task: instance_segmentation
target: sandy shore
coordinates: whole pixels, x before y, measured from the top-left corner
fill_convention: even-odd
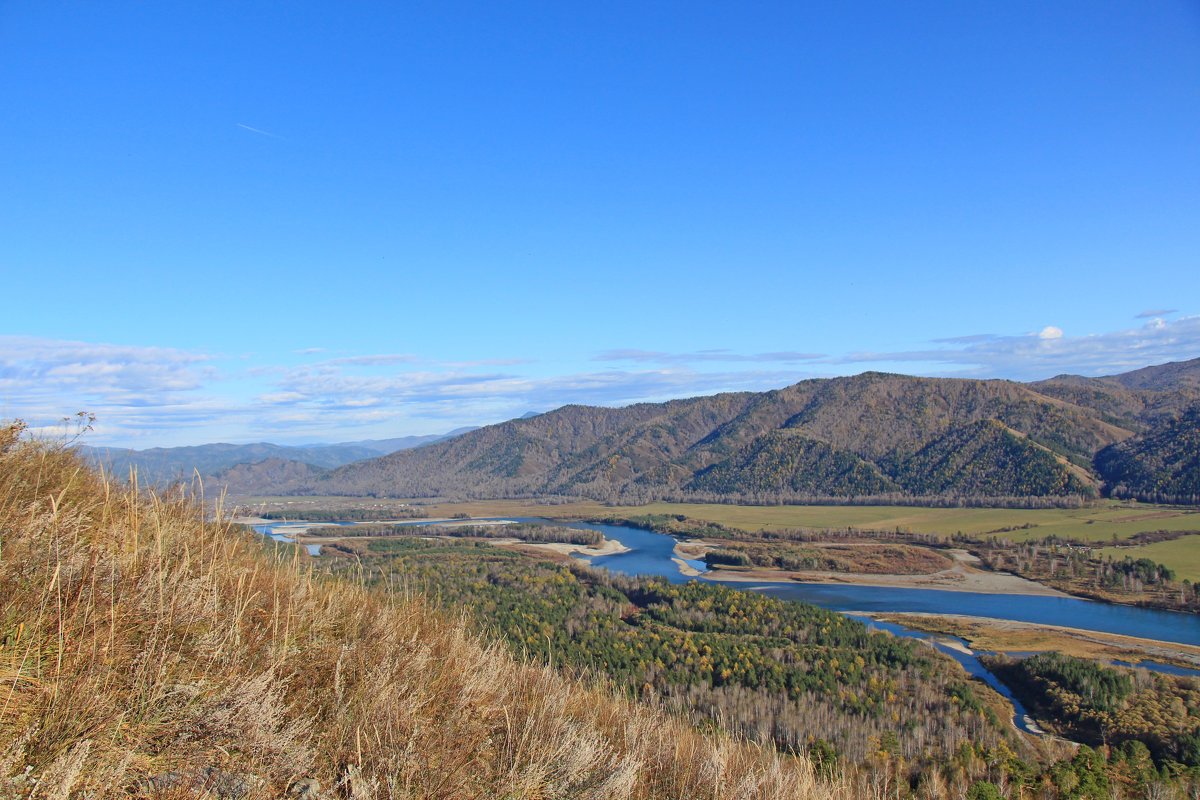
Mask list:
[[[718,546],[704,541],[691,540],[689,541],[677,541],[673,549],[673,556],[672,560],[677,566],[683,575],[689,577],[702,577],[707,572],[696,569],[686,561],[704,560],[704,554]]]
[[[694,568],[684,560],[675,556],[672,560],[678,567],[681,573],[688,577],[699,577],[706,574]]]
[[[720,545],[716,543],[703,540],[678,540],[674,548],[674,554],[681,558],[691,560],[703,560],[706,553],[714,549],[717,549]]]
[[[894,588],[914,588],[964,592],[1068,597],[1065,593],[1039,583],[1008,573],[1000,573],[983,570],[975,566],[980,560],[962,548],[944,551],[955,562],[952,567],[937,572],[921,574],[875,574],[825,571],[791,571],[762,567],[740,568],[716,568],[702,573],[689,567],[685,575],[723,581],[755,583],[770,582],[793,582],[871,586]],[[721,546],[721,542],[699,539],[678,542],[674,550],[677,563],[680,559],[703,560],[706,553]],[[875,543],[841,543],[837,546],[869,546]]]
[[[630,549],[617,540],[605,538],[599,545],[589,545],[570,543],[529,542],[514,538],[512,539],[495,539],[487,540],[489,544],[500,546],[517,546],[552,552],[564,555],[581,555],[589,557],[607,556],[626,552]]]
[[[233,524],[248,525],[261,525],[268,524],[272,525],[281,523],[279,520],[271,520],[259,517],[242,517],[233,517],[228,520]]]
[[[272,520],[254,517],[236,517],[231,522],[244,525],[272,525],[278,528],[275,532],[292,538],[302,544],[328,544],[349,539],[365,541],[382,538],[395,538],[391,536],[307,536],[308,531],[313,528],[331,527],[346,528],[375,525],[407,525],[416,528],[426,527],[435,530],[439,528],[499,526],[517,524],[512,520],[466,520],[454,518],[374,520],[355,521],[349,525],[326,522],[291,521]],[[431,538],[438,535],[431,531]]]
[[[869,617],[936,634],[948,634],[967,640],[974,649],[993,651],[1039,652],[1053,650],[1089,658],[1115,658],[1135,662],[1145,659],[1200,669],[1200,647],[1129,636],[1062,626],[964,615],[907,612],[903,613],[869,613]]]
[[[759,568],[742,570],[732,569],[718,569],[705,574],[705,578],[726,581],[762,583],[766,581],[873,586],[895,588],[913,588],[982,593],[1051,596],[1065,597],[1069,595],[1038,583],[1011,574],[982,571],[961,562],[950,569],[928,574],[871,574],[813,571],[789,571]]]
[[[496,546],[517,546],[569,556],[578,554],[589,557],[605,556],[628,552],[629,548],[617,540],[605,538],[599,545],[545,542],[530,542],[514,538],[485,539],[490,544]],[[307,536],[307,531],[311,528],[332,526],[330,522],[291,522],[264,519],[260,517],[238,517],[231,521],[246,525],[270,525],[281,526],[279,532],[294,539],[298,544],[309,545],[329,544],[348,540],[357,541],[396,538],[392,536]],[[438,528],[469,527],[491,527],[517,524],[512,519],[486,520],[446,518],[354,521],[353,525],[380,525],[410,523],[421,523],[411,527],[428,529],[428,536],[422,538],[442,538],[438,532]]]
[[[946,638],[937,638],[937,643],[949,649],[968,655],[975,655],[972,649],[956,639]]]

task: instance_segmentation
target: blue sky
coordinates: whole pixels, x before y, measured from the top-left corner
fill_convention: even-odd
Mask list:
[[[0,417],[22,417],[38,428],[83,408],[99,415],[93,442],[141,447],[220,440],[329,441],[436,432],[572,403],[620,404],[734,389],[760,389],[867,369],[1029,380],[1068,371],[1095,375],[1200,355],[1200,6],[1191,1],[1154,3],[412,3],[0,3],[0,262],[7,291],[0,327]]]

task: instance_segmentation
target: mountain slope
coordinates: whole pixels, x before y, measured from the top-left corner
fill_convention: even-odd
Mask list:
[[[1096,464],[1115,496],[1136,498],[1153,501],[1200,504],[1200,402],[1176,418],[1165,420],[1145,434],[1106,448],[1097,455]]]
[[[775,391],[731,393],[622,408],[571,406],[506,422],[382,457],[364,458],[323,472],[313,460],[300,467],[295,452],[256,452],[248,467],[222,474],[214,480],[236,493],[375,495],[399,497],[510,497],[565,495],[631,502],[669,498],[717,501],[791,501],[826,498],[940,498],[944,500],[1092,495],[1102,488],[1093,460],[1104,448],[1172,423],[1192,403],[1200,402],[1200,359],[1099,378],[1065,375],[1027,385],[1009,381],[922,378],[872,372],[845,378],[809,380]],[[1148,451],[1129,448],[1131,463],[1145,461]],[[1171,489],[1187,493],[1186,483],[1172,478]]]
[[[341,467],[296,490],[324,494],[367,494],[401,496],[515,496],[567,494],[628,501],[658,497],[737,500],[772,492],[781,499],[794,495],[835,497],[927,493],[950,495],[979,490],[988,496],[1061,495],[1095,490],[1087,472],[1096,451],[1134,434],[1095,411],[1014,382],[919,378],[874,372],[846,378],[811,380],[771,392],[726,394],[618,409],[569,406],[528,419],[514,420],[468,433],[453,440]],[[981,479],[956,485],[953,481],[914,478],[914,456],[952,431],[960,431],[952,446],[961,464],[1001,456],[1013,463],[975,472]],[[994,419],[1001,429],[972,425]],[[1078,469],[1071,471],[1054,456],[1070,461]]]
[[[882,474],[876,466],[849,452],[836,450],[824,442],[806,437],[793,430],[779,430],[763,435],[726,460],[698,472],[686,488],[693,491],[720,494],[751,493],[771,496],[802,495],[867,496],[883,494],[898,490],[897,484]]]
[[[1039,393],[1097,411],[1106,421],[1141,433],[1162,420],[1178,416],[1192,403],[1200,400],[1200,358],[1153,366],[1122,374],[1093,378],[1075,375],[1063,375],[1030,384]]]
[[[371,439],[338,443],[334,445],[310,445],[310,447],[359,447],[371,450],[380,455],[384,455],[401,450],[414,448],[418,447],[478,429],[478,426],[459,427],[444,434],[436,434],[398,437],[386,439]]]
[[[209,491],[224,491],[232,495],[248,495],[259,494],[268,487],[301,485],[311,483],[329,471],[301,461],[276,458],[270,458],[258,462],[246,464],[236,464],[205,478],[204,482]]]
[[[1057,458],[1046,448],[1038,446],[994,419],[985,419],[953,430],[926,446],[905,462],[899,478],[907,490],[916,495],[1007,496],[1054,496],[1091,494],[1096,485],[1085,476],[1081,478],[1063,459]]]
[[[1166,363],[1147,367],[1116,375],[1109,376],[1099,379],[1108,382],[1115,383],[1130,389],[1162,391],[1175,391],[1187,389],[1200,390],[1200,357],[1186,361]]]
[[[80,454],[90,462],[102,466],[114,476],[126,477],[131,469],[136,469],[141,483],[149,485],[160,485],[179,480],[189,480],[197,471],[202,475],[210,475],[238,464],[256,463],[269,459],[302,461],[316,467],[333,468],[355,461],[380,456],[379,451],[367,447],[351,445],[329,445],[305,447],[291,447],[263,442],[243,445],[220,443],[192,446],[139,450],[79,447]]]

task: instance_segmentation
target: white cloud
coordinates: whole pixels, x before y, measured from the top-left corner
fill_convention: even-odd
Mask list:
[[[170,348],[93,343],[24,336],[0,336],[0,417],[21,418],[40,430],[54,430],[63,416],[82,410],[97,414],[96,432],[100,435],[128,437],[172,427],[187,427],[231,410],[222,400],[204,395],[202,390],[218,377],[207,354]]]
[[[913,363],[933,365],[938,373],[975,377],[1003,377],[1018,380],[1035,380],[1063,373],[1094,375],[1112,374],[1175,360],[1187,360],[1200,356],[1200,316],[1189,316],[1170,321],[1155,319],[1141,327],[1085,336],[1059,336],[1044,338],[1046,331],[1022,336],[982,335],[955,337],[934,342],[943,346],[935,349],[892,352],[859,352],[834,361],[841,364],[894,364]]]
[[[82,409],[99,417],[91,443],[138,447],[223,440],[329,441],[443,431],[461,425],[486,423],[569,404],[620,405],[728,391],[756,391],[785,386],[812,375],[796,368],[840,374],[867,368],[945,375],[1039,379],[1061,373],[1108,374],[1200,355],[1200,316],[1165,319],[1156,316],[1138,328],[1074,337],[1053,325],[1025,335],[974,334],[940,339],[919,350],[856,353],[834,358],[799,352],[735,353],[724,349],[669,353],[647,350],[610,350],[594,360],[614,362],[609,368],[552,375],[522,359],[435,361],[407,354],[354,355],[295,366],[260,364],[249,367],[236,361],[180,349],[103,344],[0,335],[0,418],[20,417],[45,431],[61,427],[61,418]]]
[[[227,361],[228,373],[218,370],[218,360],[207,354],[168,348],[138,347],[21,337],[0,337],[0,417],[21,417],[43,431],[60,431],[62,416],[84,408],[99,417],[91,444],[140,447],[222,440],[297,439],[331,439],[408,434],[505,419],[535,408],[544,409],[572,403],[612,405],[731,389],[762,389],[790,382],[794,374],[750,371],[712,374],[677,368],[623,371],[615,370],[538,377],[495,369],[529,363],[523,359],[493,359],[438,363],[405,354],[350,356],[301,366],[259,365],[248,369]]]
[[[1055,326],[1046,326],[1037,334],[1039,339],[1046,340],[1055,340],[1063,338],[1064,332],[1062,329]]]
[[[0,336],[0,375],[42,395],[73,393],[105,398],[144,394],[158,397],[197,389],[212,377],[212,371],[205,366],[211,359],[208,355],[175,349],[90,343],[17,336]]]

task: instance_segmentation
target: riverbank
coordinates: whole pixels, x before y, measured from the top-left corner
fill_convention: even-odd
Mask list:
[[[933,572],[895,573],[877,573],[846,571],[806,570],[786,570],[767,567],[734,567],[717,565],[704,572],[689,568],[685,575],[727,582],[791,582],[869,586],[888,588],[912,588],[981,593],[1058,597],[1070,596],[1058,589],[1005,572],[995,572],[978,568],[979,558],[963,549],[941,550],[955,562],[950,568]],[[679,539],[674,553],[679,559],[703,560],[708,552],[722,547],[725,542],[709,539]],[[840,542],[836,545],[841,548],[874,546],[873,542]],[[805,543],[813,547],[823,547],[826,543]]]
[[[496,546],[513,547],[567,556],[582,556],[588,558],[616,555],[630,552],[630,548],[615,539],[605,538],[599,545],[592,545],[569,543],[530,542],[513,538],[511,539],[487,539],[488,543]]]
[[[791,582],[889,588],[927,589],[951,592],[1057,597],[1070,597],[1066,593],[1008,573],[997,573],[976,569],[961,563],[950,569],[928,574],[873,574],[815,571],[790,571],[762,568],[719,568],[703,574],[703,578],[714,581],[755,583],[770,582]]]
[[[963,615],[912,612],[908,613],[872,613],[867,615],[874,619],[937,635],[954,637],[965,641],[972,652],[1032,653],[1054,651],[1074,656],[1111,662],[1116,661],[1131,662],[1150,661],[1192,669],[1200,669],[1200,646],[1160,642],[1156,640],[1062,626]]]

